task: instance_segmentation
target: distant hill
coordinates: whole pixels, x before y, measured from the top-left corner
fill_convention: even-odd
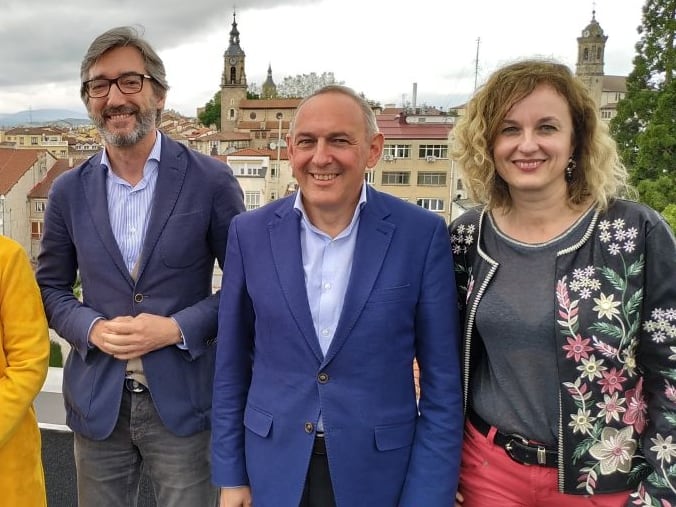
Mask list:
[[[22,111],[10,114],[0,113],[0,127],[35,126],[53,124],[60,124],[76,126],[90,124],[91,122],[86,113],[77,111],[61,109],[35,109]]]

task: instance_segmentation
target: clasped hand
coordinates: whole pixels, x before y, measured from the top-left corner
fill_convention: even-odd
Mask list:
[[[120,360],[128,360],[138,358],[151,351],[181,342],[181,335],[180,330],[175,320],[168,317],[142,313],[134,317],[130,316],[122,316],[109,320],[102,319],[96,322],[92,328],[89,339],[91,343],[104,352]]]

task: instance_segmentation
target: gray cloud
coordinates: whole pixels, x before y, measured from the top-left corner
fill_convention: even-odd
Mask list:
[[[207,33],[229,27],[232,20],[232,6],[219,0],[193,0],[182,2],[168,2],[164,0],[119,0],[115,1],[57,0],[9,0],[2,9],[2,22],[0,26],[0,61],[2,65],[0,76],[0,87],[11,86],[25,86],[43,83],[59,83],[79,79],[79,68],[82,57],[93,38],[111,27],[123,25],[139,25],[145,28],[145,36],[158,52],[198,39]],[[315,0],[238,0],[236,7],[238,12],[282,6],[319,3]]]

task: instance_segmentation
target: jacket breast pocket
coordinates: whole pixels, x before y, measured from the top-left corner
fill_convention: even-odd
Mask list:
[[[377,426],[375,428],[375,441],[377,449],[381,451],[385,451],[397,449],[412,445],[415,433],[415,420],[410,422]]]
[[[413,297],[411,284],[403,284],[384,288],[379,288],[372,291],[367,301],[368,304],[386,303],[403,301]]]
[[[265,438],[269,435],[272,425],[273,420],[272,415],[254,407],[247,405],[244,414],[244,426],[252,432],[261,437]]]
[[[171,268],[185,268],[208,256],[207,235],[208,220],[201,211],[184,214],[171,215],[168,220],[160,236],[159,247],[164,264]]]

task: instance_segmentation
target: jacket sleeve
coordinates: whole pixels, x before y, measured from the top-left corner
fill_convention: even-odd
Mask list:
[[[73,288],[77,278],[78,267],[76,251],[68,225],[63,214],[65,211],[62,205],[65,200],[64,184],[69,183],[61,177],[55,181],[50,192],[44,219],[44,229],[36,274],[49,324],[59,335],[67,339],[76,352],[84,359],[89,349],[88,342],[89,329],[95,320],[104,317],[101,313],[83,304],[74,295]]]
[[[254,314],[252,302],[247,292],[244,265],[244,255],[240,248],[237,229],[238,221],[234,220],[230,229],[221,294],[215,372],[212,406],[212,481],[215,485],[228,487],[248,485],[244,453],[244,409],[251,377],[253,340],[254,336]]]
[[[417,311],[415,329],[416,355],[420,368],[420,388],[419,413],[410,463],[400,503],[402,507],[426,506],[439,507],[453,505],[458,480],[463,431],[463,417],[459,354],[459,320],[456,308],[456,295],[450,242],[445,225],[441,220],[433,232],[424,264],[420,298]]]
[[[676,242],[668,225],[662,219],[648,231],[646,238],[644,299],[637,357],[638,365],[643,375],[643,399],[647,402],[648,424],[641,437],[642,450],[651,473],[640,483],[627,505],[636,505],[640,498],[642,505],[661,507],[665,505],[676,505]]]
[[[223,269],[229,227],[232,219],[238,214],[244,211],[243,195],[239,184],[229,168],[217,167],[214,171],[215,179],[211,183],[213,187],[212,195],[213,200],[207,241],[210,249],[219,266]],[[195,358],[203,354],[208,346],[208,342],[216,335],[220,290],[214,294],[172,315],[178,324],[180,328],[191,357]]]
[[[0,341],[2,348],[0,355],[0,435],[0,449],[10,439],[29,410],[45,379],[48,367],[49,347],[48,329],[39,291],[29,262],[21,247],[2,238],[0,251]]]

